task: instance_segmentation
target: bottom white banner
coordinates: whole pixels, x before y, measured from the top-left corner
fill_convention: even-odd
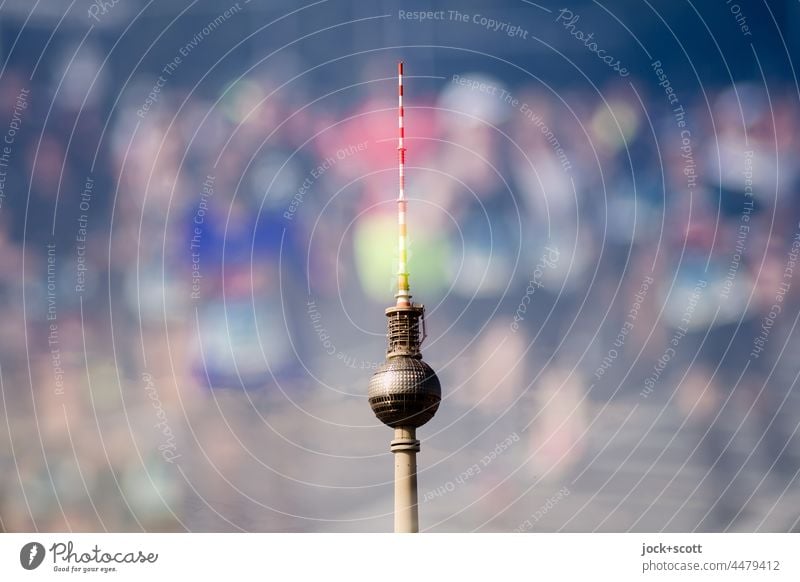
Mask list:
[[[306,580],[325,579],[361,581],[388,580],[582,580],[770,580],[800,580],[798,550],[800,538],[792,534],[425,534],[419,535],[361,534],[43,534],[0,534],[0,580],[187,580],[190,575],[196,580]]]

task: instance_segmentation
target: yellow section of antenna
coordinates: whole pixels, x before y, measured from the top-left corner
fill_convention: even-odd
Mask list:
[[[407,265],[408,254],[407,241],[407,227],[405,223],[407,202],[404,200],[398,200],[398,226],[399,230],[398,243],[398,296],[409,297],[409,277]]]

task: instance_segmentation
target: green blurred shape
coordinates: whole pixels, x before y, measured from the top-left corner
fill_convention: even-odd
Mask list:
[[[385,214],[374,214],[361,219],[355,228],[354,239],[356,268],[359,282],[365,294],[377,302],[385,302],[393,299],[396,289],[396,277],[398,258],[398,231],[396,217]],[[411,226],[409,234],[409,249],[408,266],[412,296],[421,302],[424,297],[429,301],[448,288],[450,281],[450,270],[451,250],[447,239],[439,234],[415,231]]]

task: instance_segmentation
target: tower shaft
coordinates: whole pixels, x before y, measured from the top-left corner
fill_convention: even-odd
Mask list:
[[[416,429],[412,427],[396,427],[394,434],[395,438],[391,443],[391,450],[394,455],[395,467],[394,500],[394,533],[418,533],[419,529],[418,520],[417,464],[416,456],[420,449],[420,441],[416,439]]]

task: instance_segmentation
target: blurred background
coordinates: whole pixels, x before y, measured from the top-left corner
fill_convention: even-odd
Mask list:
[[[517,2],[260,1],[8,0],[0,8],[0,424],[0,531],[389,531],[392,523],[390,431],[375,420],[365,398],[368,379],[385,354],[385,308],[394,301],[396,172],[396,60],[405,60],[411,292],[428,308],[425,358],[441,377],[444,395],[437,417],[420,431],[420,526],[425,531],[784,531],[800,530],[798,357],[800,214],[798,190],[798,3]]]

